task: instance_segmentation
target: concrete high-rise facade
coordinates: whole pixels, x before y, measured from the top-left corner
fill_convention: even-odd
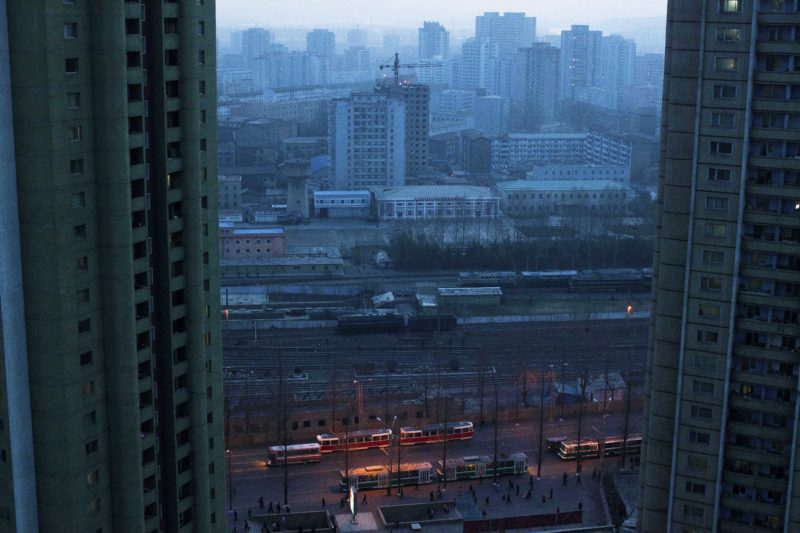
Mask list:
[[[422,28],[418,29],[418,57],[421,62],[432,60],[443,60],[449,58],[449,32],[439,22],[425,21]]]
[[[479,89],[486,89],[493,93],[496,92],[497,84],[498,54],[498,45],[489,41],[472,38],[465,41],[462,45],[460,83],[458,88],[470,90]]]
[[[602,32],[591,30],[586,25],[573,25],[570,30],[562,30],[561,39],[560,98],[573,99],[576,93],[576,89],[597,86],[600,78],[601,48]]]
[[[335,33],[326,29],[315,29],[307,33],[306,40],[306,51],[311,54],[321,57],[325,57],[329,59],[335,58]]]
[[[429,136],[430,126],[430,89],[427,85],[419,84],[402,84],[398,86],[392,85],[380,86],[379,91],[405,104],[405,129],[406,177],[415,177],[423,175],[428,171]]]
[[[354,93],[350,98],[333,101],[330,106],[329,125],[329,147],[335,187],[340,190],[357,190],[378,186],[401,186],[405,184],[406,155],[405,142],[406,132],[405,123],[406,111],[404,102],[385,94],[371,93]]]
[[[516,13],[508,12],[501,14],[497,12],[486,12],[482,15],[476,16],[475,37],[478,41],[488,40],[498,45],[498,53],[503,56],[514,56],[518,49],[531,46],[536,41],[536,18],[527,16],[523,13]]]
[[[743,532],[800,530],[800,467],[798,457],[800,315],[800,137],[798,126],[796,38],[800,19],[796,2],[740,0],[709,0],[690,2],[671,0],[668,6],[658,232],[654,270],[654,300],[646,378],[647,394],[638,519],[642,532]]]
[[[224,448],[222,423],[216,187],[215,2],[211,0],[60,2],[0,2],[0,261],[0,421],[0,506],[0,532],[57,531],[223,531],[225,522]]]
[[[559,96],[559,75],[560,53],[559,49],[544,43],[535,43],[532,47],[520,49],[518,53],[517,64],[516,88],[513,101],[514,109],[515,126],[525,131],[536,132],[544,125],[556,122]]]

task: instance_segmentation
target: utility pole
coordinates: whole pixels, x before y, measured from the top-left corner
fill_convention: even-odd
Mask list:
[[[580,474],[582,466],[582,456],[581,452],[582,440],[582,428],[583,406],[585,397],[586,379],[585,369],[582,369],[579,373],[579,379],[581,392],[581,396],[578,400],[578,434],[577,438],[578,442],[577,446],[576,463],[576,473]]]
[[[497,466],[498,464],[498,428],[499,422],[498,418],[499,412],[499,394],[497,384],[497,378],[496,373],[493,373],[494,397],[494,435],[493,442],[494,478],[496,482],[499,475]]]
[[[479,422],[481,429],[484,424],[484,379],[485,359],[485,355],[482,349],[479,354],[479,366],[478,370],[479,374]]]
[[[446,488],[447,484],[447,451],[448,429],[448,401],[447,390],[445,390],[444,403],[444,423],[443,456],[443,470],[444,474],[443,483],[443,487]]]
[[[629,433],[629,420],[630,412],[631,390],[631,371],[628,369],[626,384],[625,412],[624,423],[623,442],[620,460],[620,468],[624,469],[627,451],[627,444]]]
[[[335,433],[336,414],[336,410],[337,378],[337,367],[334,363],[332,366],[332,383],[331,406],[331,418],[330,429],[331,435]]]
[[[540,383],[539,419],[539,442],[537,464],[537,479],[541,479],[541,473],[543,449],[543,436],[544,414],[544,400],[545,396],[544,389],[544,363],[541,364]]]
[[[284,382],[282,358],[282,352],[280,344],[278,344],[279,380],[279,396],[281,399],[282,409],[281,407],[282,421],[281,425],[283,433],[282,441],[284,461],[283,490],[284,505],[289,506],[288,495],[288,448],[288,422],[287,401],[284,390]]]
[[[520,380],[520,365],[517,360],[515,367],[516,367],[515,393],[515,425],[519,425],[519,418],[520,396],[520,392],[519,388]]]

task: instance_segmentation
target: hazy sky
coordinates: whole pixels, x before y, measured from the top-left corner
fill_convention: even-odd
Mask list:
[[[217,0],[217,24],[224,27],[240,27],[253,26],[276,27],[282,26],[325,27],[352,25],[418,26],[425,20],[436,20],[448,27],[456,28],[473,26],[475,16],[485,11],[522,11],[539,19],[537,34],[546,34],[572,23],[581,24],[590,24],[605,20],[630,17],[652,17],[666,14],[666,0],[597,0],[593,2],[583,0],[339,0]]]

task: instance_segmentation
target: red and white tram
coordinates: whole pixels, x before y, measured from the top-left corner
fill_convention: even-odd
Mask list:
[[[316,439],[320,447],[321,453],[330,453],[340,451],[354,451],[372,448],[384,448],[389,446],[392,436],[392,431],[388,429],[370,429],[366,430],[359,430],[350,432],[345,435],[323,434],[317,435]]]
[[[317,462],[321,460],[320,444],[316,443],[301,444],[289,445],[285,447],[281,445],[269,447],[268,452],[268,464],[272,466],[281,466],[285,464],[291,464]]]
[[[403,427],[400,431],[400,445],[411,445],[427,443],[439,443],[445,440],[444,424],[431,424],[420,428],[412,427]],[[447,423],[446,434],[447,441],[458,440],[468,440],[474,437],[474,428],[472,423],[468,421]]]

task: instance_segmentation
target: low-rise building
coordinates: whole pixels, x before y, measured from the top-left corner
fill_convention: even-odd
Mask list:
[[[630,165],[607,165],[554,163],[556,164],[535,164],[532,171],[527,172],[527,179],[540,181],[553,180],[588,181],[606,181],[629,185],[630,177]]]
[[[500,201],[488,187],[449,185],[451,186],[413,186],[388,188],[375,192],[379,217],[384,220],[403,219],[407,220],[481,218],[498,218],[500,213]]]
[[[281,277],[322,277],[341,276],[344,272],[344,263],[339,249],[335,247],[294,247],[287,250],[283,257],[221,259],[221,274],[223,278],[248,279],[255,279]]]
[[[491,306],[500,306],[502,298],[502,291],[500,287],[457,287],[453,288],[437,288],[437,301],[440,306],[447,307],[470,306],[482,305]]]
[[[371,201],[371,193],[367,190],[357,190],[353,191],[314,191],[314,208],[315,216],[319,218],[364,218],[369,216]]]
[[[545,181],[523,180],[499,182],[495,187],[499,195],[501,207],[507,215],[517,217],[557,213],[570,208],[622,213],[630,192],[626,186],[615,182],[601,181],[549,180]]]
[[[243,259],[278,258],[285,256],[285,234],[283,228],[270,228],[236,227],[231,224],[220,224],[220,254],[222,259]]]
[[[518,133],[495,138],[492,144],[492,168],[496,171],[506,170],[521,164],[540,162],[593,164],[610,165],[630,165],[631,157],[631,147],[627,142],[610,136],[594,133],[560,133],[524,134]]]
[[[242,175],[220,175],[218,178],[218,207],[220,211],[234,211],[241,210],[242,204]]]

